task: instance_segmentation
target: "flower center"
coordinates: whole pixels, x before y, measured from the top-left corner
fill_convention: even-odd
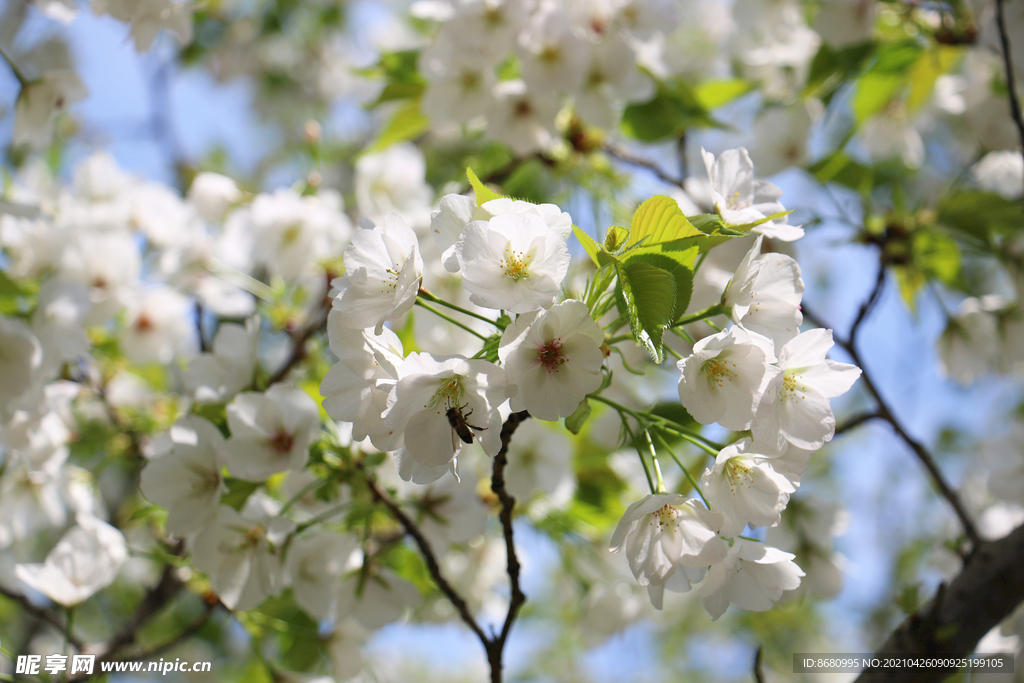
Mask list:
[[[563,350],[563,346],[560,337],[547,342],[537,349],[537,357],[540,364],[550,373],[555,371],[568,360]]]
[[[734,192],[733,196],[727,200],[727,205],[729,209],[736,210],[746,208],[751,205],[749,199],[745,198],[741,199],[739,191]]]
[[[146,333],[152,331],[155,327],[155,326],[151,319],[144,313],[143,313],[136,319],[135,326],[136,331],[140,333]]]
[[[745,486],[748,488],[752,488],[753,479],[750,467],[745,466],[740,458],[730,458],[724,467],[724,471],[732,493],[735,495],[738,486]]]
[[[456,376],[445,380],[441,383],[428,404],[424,405],[424,409],[430,406],[443,406],[439,411],[439,415],[441,409],[446,410],[450,407],[458,406],[461,393],[461,386],[460,377]]]
[[[291,451],[294,441],[294,436],[282,428],[272,436],[269,441],[270,447],[282,455],[287,454]]]
[[[736,365],[720,358],[713,358],[704,362],[701,368],[706,377],[709,389],[721,388],[726,381],[732,381],[738,377],[735,371]]]
[[[805,389],[798,384],[794,371],[787,371],[783,377],[783,386],[779,398],[781,401],[806,399],[806,395],[801,392]]]
[[[675,529],[677,526],[677,518],[679,514],[678,510],[673,506],[669,505],[665,505],[653,514],[654,519],[653,522],[657,523],[659,529]]]
[[[504,258],[500,260],[500,266],[507,276],[515,282],[530,277],[528,269],[532,259],[531,255],[524,251],[517,251],[509,244],[505,249],[504,254]]]

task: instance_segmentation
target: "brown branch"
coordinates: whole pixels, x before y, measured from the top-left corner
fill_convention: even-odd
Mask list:
[[[602,148],[608,155],[625,163],[651,171],[654,175],[667,184],[673,185],[685,190],[684,181],[669,175],[651,160],[637,156],[625,149],[608,142]]]
[[[763,666],[763,646],[759,645],[756,651],[753,666],[753,676],[756,683],[764,683]]]
[[[497,495],[501,505],[499,516],[506,544],[507,558],[507,572],[509,576],[511,588],[511,597],[505,621],[499,634],[490,640],[486,646],[491,670],[491,683],[502,683],[502,657],[505,644],[513,623],[526,599],[520,584],[520,567],[514,546],[512,516],[516,499],[508,493],[505,486],[504,471],[507,464],[507,454],[511,439],[519,424],[530,417],[527,411],[510,414],[503,425],[500,436],[502,446],[494,459],[491,486],[493,492]]]
[[[833,334],[833,338],[836,344],[843,348],[862,372],[861,378],[865,386],[877,404],[877,416],[890,424],[896,433],[910,448],[928,472],[940,494],[949,502],[959,520],[962,527],[975,549],[981,542],[980,536],[970,516],[955,492],[948,483],[929,452],[921,443],[909,435],[883,398],[855,347],[852,343]],[[802,309],[805,319],[822,328],[833,329],[803,304]]]
[[[63,623],[59,618],[50,611],[36,606],[29,601],[26,597],[0,586],[0,594],[9,599],[16,602],[27,612],[42,622],[45,622],[57,629],[67,640],[74,647],[80,652],[84,650],[85,644],[71,632],[67,624]]]
[[[879,300],[882,292],[884,288],[886,269],[885,265],[880,262],[876,279],[874,286],[868,298],[863,302],[851,327],[849,333],[848,342],[850,346],[855,345],[857,336],[861,325],[873,309]]]
[[[422,554],[431,575],[437,585],[456,609],[462,619],[481,641],[485,649],[489,651],[489,640],[471,613],[467,604],[442,574],[437,558],[419,527],[376,482],[371,474],[366,473],[366,483],[374,499],[382,503],[413,539]],[[363,465],[359,463],[358,467],[362,469]]]
[[[306,357],[306,345],[310,338],[325,329],[328,317],[333,302],[329,295],[331,274],[327,274],[327,289],[317,311],[313,315],[305,327],[291,334],[294,344],[292,353],[284,364],[270,378],[267,383],[268,387],[285,379],[292,369]]]
[[[888,655],[918,654],[939,657],[973,652],[978,641],[1014,611],[1024,598],[1024,526],[1020,526],[1007,536],[997,541],[981,541],[965,562],[960,572],[948,585],[942,584],[931,601],[905,619],[878,649],[877,653]],[[860,683],[928,683],[942,680],[956,671],[951,669],[903,668],[899,669],[873,669],[864,671],[856,680]]]
[[[878,413],[873,411],[859,414],[852,418],[851,418],[841,425],[836,427],[834,435],[838,435],[844,432],[851,430],[872,419],[881,417]]]
[[[1017,92],[1009,38],[1005,23],[1004,0],[996,0],[996,19],[1003,56],[1011,114],[1018,132],[1021,144],[1021,153],[1024,154],[1024,115],[1022,115],[1021,107]]]

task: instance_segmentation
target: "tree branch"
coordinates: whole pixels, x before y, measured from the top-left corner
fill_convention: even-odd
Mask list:
[[[953,489],[946,481],[930,453],[921,443],[909,435],[882,397],[866,366],[852,343],[833,334],[834,342],[845,350],[854,362],[861,370],[863,383],[877,404],[877,416],[890,424],[896,433],[911,449],[930,475],[938,491],[950,504],[959,520],[964,531],[970,540],[973,548],[977,548],[981,540],[973,521]],[[803,304],[802,309],[805,319],[820,327],[833,329]]]
[[[292,353],[284,364],[268,380],[267,386],[283,381],[294,367],[306,357],[306,344],[312,336],[325,329],[328,317],[333,302],[329,295],[331,275],[327,274],[327,288],[317,312],[312,315],[304,328],[291,334],[294,345]]]
[[[18,603],[24,610],[38,619],[49,624],[58,630],[67,640],[72,645],[80,652],[84,650],[85,644],[71,632],[66,624],[62,623],[58,617],[48,610],[38,607],[33,604],[24,596],[8,590],[8,589],[0,585],[0,594],[9,599]]]
[[[1004,0],[996,0],[996,19],[1003,56],[1011,114],[1018,132],[1021,144],[1021,153],[1024,154],[1024,115],[1022,115],[1021,107],[1017,92],[1009,38],[1006,27],[1004,7]]]
[[[456,609],[463,621],[479,638],[485,649],[489,652],[490,640],[476,621],[469,609],[468,605],[442,574],[438,561],[429,543],[417,525],[376,482],[371,474],[366,473],[366,484],[374,498],[385,506],[413,539],[422,554],[431,575],[437,585]],[[363,469],[361,463],[357,466]]]
[[[602,149],[610,156],[627,164],[645,169],[650,171],[662,181],[668,184],[673,185],[685,190],[683,180],[670,176],[652,161],[635,155],[624,149],[607,141]]]
[[[876,651],[881,654],[915,654],[943,656],[973,652],[978,641],[990,630],[1011,614],[1024,598],[1024,524],[998,541],[980,541],[975,550],[966,560],[960,572],[948,585],[941,585],[932,600],[906,619]],[[942,680],[954,673],[953,669],[904,668],[866,670],[856,679],[857,683],[928,683]]]
[[[876,412],[872,411],[859,414],[852,418],[851,418],[841,425],[836,427],[834,435],[837,435],[855,428],[867,421],[872,419],[882,417]]]
[[[527,411],[510,414],[504,423],[500,435],[501,447],[494,459],[491,486],[493,492],[498,496],[501,506],[499,517],[506,542],[507,560],[507,572],[509,576],[511,588],[511,596],[507,614],[500,634],[489,641],[487,649],[491,670],[491,683],[502,683],[502,657],[505,644],[513,623],[526,599],[520,585],[520,567],[514,546],[512,516],[516,499],[508,493],[505,487],[504,471],[507,464],[507,454],[511,439],[519,424],[530,417]]]

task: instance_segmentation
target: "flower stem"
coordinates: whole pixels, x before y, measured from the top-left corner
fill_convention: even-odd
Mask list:
[[[450,323],[459,327],[475,336],[485,342],[488,338],[464,324],[447,315],[436,308],[426,303],[421,299],[417,297],[415,304],[424,308],[432,312]]]
[[[664,437],[660,433],[655,432],[662,445],[676,463],[682,470],[687,479],[696,491],[708,509],[711,509],[710,504],[704,495],[698,483],[691,474],[688,468],[683,464],[681,460],[671,448]]]
[[[670,431],[697,445],[711,455],[717,455],[725,446],[709,440],[697,433],[692,432],[677,423],[657,415],[639,413],[601,395],[591,394],[587,398],[606,404],[621,413],[629,414],[640,422],[648,421],[656,424],[667,431]]]
[[[419,292],[419,296],[430,301],[441,305],[487,323],[501,330],[505,327],[496,321],[441,299],[424,288],[420,288]]]
[[[679,319],[671,326],[674,328],[683,326],[695,322],[716,316],[728,314],[728,308],[722,304],[715,304],[697,312]]]
[[[620,418],[625,429],[633,442],[642,465],[652,494],[657,493],[658,491],[648,466],[644,457],[638,440],[636,436],[630,428],[624,414],[620,410]]]
[[[656,493],[664,493],[668,491],[664,483],[655,446],[651,437],[650,430],[644,430],[644,435],[650,452],[654,467],[656,478],[657,489]]]
[[[27,78],[13,60],[1,46],[0,49],[0,55],[7,63],[22,88],[26,87],[30,81]]]

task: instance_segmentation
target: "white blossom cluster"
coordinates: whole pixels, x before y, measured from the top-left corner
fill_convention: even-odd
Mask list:
[[[724,448],[700,479],[700,500],[673,493],[657,492],[629,506],[611,541],[612,552],[625,548],[635,578],[647,588],[653,605],[662,608],[664,591],[685,592],[696,582],[706,610],[717,620],[731,603],[752,611],[768,610],[787,590],[797,589],[804,573],[793,561],[796,556],[740,536],[747,527],[776,527],[809,462],[810,456],[833,437],[836,424],[829,400],[847,392],[860,375],[861,369],[825,358],[833,344],[830,330],[814,329],[800,333],[800,303],[804,288],[798,264],[787,255],[761,252],[763,237],[759,235],[727,286],[721,300],[734,326],[698,340],[691,355],[678,361],[680,402],[700,424],[716,423],[732,431],[752,434]],[[751,208],[720,204],[744,194],[721,190],[755,182],[745,149],[726,151],[718,161],[704,153],[720,213],[728,217],[731,211],[748,211],[747,220],[775,213],[775,206],[760,213]],[[795,238],[793,225],[777,228],[787,237]],[[769,235],[775,228],[761,226]]]

